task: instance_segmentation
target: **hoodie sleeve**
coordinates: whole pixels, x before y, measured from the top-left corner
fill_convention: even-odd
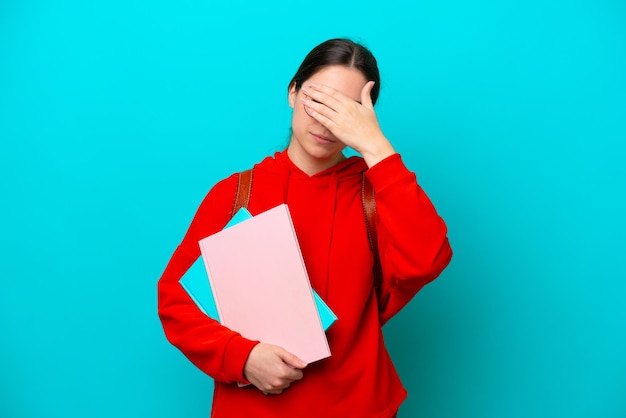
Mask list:
[[[238,177],[234,175],[218,183],[205,197],[197,211],[185,236],[173,254],[158,283],[158,313],[167,339],[175,346],[195,365],[201,370],[218,381],[229,383],[234,382],[247,383],[243,375],[243,368],[251,350],[258,342],[247,340],[237,333],[223,326],[217,321],[205,315],[196,305],[179,282],[181,278],[200,255],[199,240],[222,229],[228,221],[232,207]]]
[[[403,308],[419,290],[438,276],[451,261],[452,251],[447,238],[447,229],[443,220],[437,213],[430,200],[417,182],[415,174],[409,171],[403,163],[399,154],[394,154],[367,170],[366,175],[375,190],[376,212],[376,223],[379,253],[383,274],[383,280],[380,298],[380,317],[383,324]]]

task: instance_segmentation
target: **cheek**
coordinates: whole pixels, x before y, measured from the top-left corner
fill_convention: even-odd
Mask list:
[[[297,107],[292,111],[291,126],[293,131],[297,131],[303,128],[303,127],[305,123],[302,116],[306,117],[306,114],[301,107]]]
[[[295,129],[296,125],[305,125],[309,123],[314,120],[306,111],[303,105],[299,102],[294,109],[292,115],[292,126],[293,124]]]

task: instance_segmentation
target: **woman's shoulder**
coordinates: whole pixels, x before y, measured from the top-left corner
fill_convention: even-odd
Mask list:
[[[226,194],[231,194],[235,189],[237,182],[238,182],[239,172],[235,172],[220,180],[211,187],[208,194],[213,195],[217,197]]]
[[[279,167],[282,163],[283,156],[283,152],[276,152],[274,155],[268,156],[259,162],[247,168],[243,167],[242,169],[233,172],[226,177],[220,180],[212,186],[207,195],[211,199],[223,200],[224,198],[229,199],[232,201],[239,186],[241,180],[246,181],[244,174],[255,175],[261,175],[266,172],[275,173],[280,171]]]

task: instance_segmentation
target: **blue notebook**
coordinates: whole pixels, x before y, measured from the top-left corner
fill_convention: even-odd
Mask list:
[[[200,257],[189,269],[181,279],[180,282],[182,286],[199,308],[203,312],[210,317],[219,320],[217,309],[202,257]],[[328,306],[313,289],[313,294],[323,328],[326,330],[337,320],[336,316]],[[241,208],[224,228],[227,228],[252,217],[250,213],[247,209]]]

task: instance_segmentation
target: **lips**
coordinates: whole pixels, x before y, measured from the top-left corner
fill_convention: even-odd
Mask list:
[[[316,133],[311,133],[312,137],[318,142],[323,144],[327,144],[334,143],[335,141],[329,138],[322,135],[314,134]]]

